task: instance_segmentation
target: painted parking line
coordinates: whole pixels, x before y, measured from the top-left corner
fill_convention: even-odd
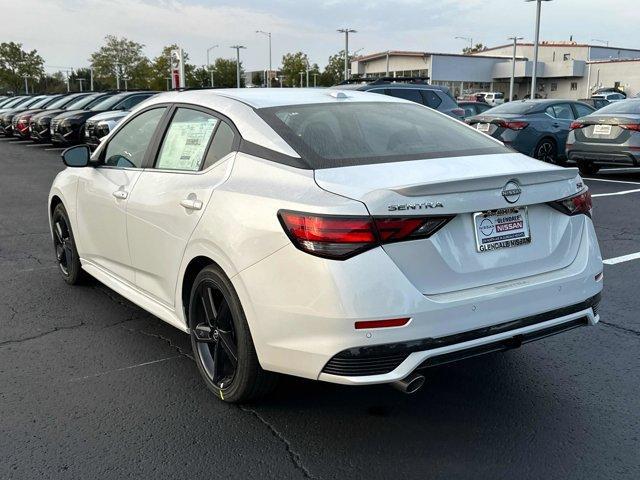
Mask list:
[[[48,151],[57,151],[64,150],[64,147],[54,147],[52,148],[46,148],[43,150]]]
[[[629,190],[617,192],[610,193],[596,194],[591,194],[592,198],[601,197],[613,196],[630,194],[632,193],[636,193],[640,192],[640,189],[632,189],[634,190]]]
[[[630,261],[638,259],[640,259],[640,252],[630,254],[609,259],[603,260],[603,263],[609,265],[613,265]]]
[[[607,179],[595,178],[591,178],[583,177],[584,180],[593,181],[609,182],[614,183],[631,184],[636,185],[640,185],[640,182],[627,181],[615,180]]]
[[[137,368],[151,365],[163,362],[170,360],[182,358],[181,354],[152,361],[141,363],[107,371],[71,379],[70,382],[76,382],[98,377],[113,373],[125,371]]]
[[[42,145],[38,144],[29,144],[31,145],[26,145],[26,147],[42,147]]]

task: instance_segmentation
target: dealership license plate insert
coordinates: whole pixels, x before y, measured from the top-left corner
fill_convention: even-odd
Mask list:
[[[474,230],[476,242],[476,250],[479,252],[485,252],[505,248],[514,247],[531,243],[531,237],[529,224],[527,207],[518,207],[516,208],[509,208],[480,212],[475,213],[473,217],[474,223]]]
[[[595,125],[594,128],[594,134],[597,135],[610,135],[611,133],[611,125]]]
[[[485,133],[489,131],[490,125],[489,123],[478,123],[477,126],[477,130],[481,132],[485,132]]]

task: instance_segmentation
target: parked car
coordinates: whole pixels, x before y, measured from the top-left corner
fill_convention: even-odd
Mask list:
[[[91,117],[99,113],[108,111],[129,110],[134,106],[158,92],[144,91],[129,91],[115,94],[104,99],[90,108],[65,112],[55,117],[51,121],[50,130],[51,142],[55,145],[71,145],[84,142],[85,136],[85,122]]]
[[[577,118],[591,113],[595,110],[590,106],[579,102],[567,100],[523,100],[510,102],[493,108],[482,114],[468,118],[467,122],[478,130],[500,140],[505,144],[522,153],[543,161],[560,164],[564,164],[565,143],[570,130],[571,123]]]
[[[492,106],[484,102],[478,101],[458,101],[458,106],[464,110],[464,118],[480,114],[492,108]]]
[[[500,105],[505,103],[505,98],[503,93],[499,92],[481,92],[477,95],[479,95],[481,100],[490,105],[495,106]]]
[[[588,175],[594,174],[604,165],[623,167],[640,167],[640,99],[630,99],[613,103],[592,114],[580,118],[571,124],[571,128],[566,145],[566,153],[569,160],[576,161],[582,173]]]
[[[397,97],[417,103],[442,112],[459,120],[464,120],[464,110],[460,108],[447,87],[427,84],[425,78],[419,77],[383,77],[375,78],[353,79],[329,88],[348,91],[352,90],[365,91]]]
[[[596,110],[597,110],[606,106],[610,104],[611,102],[603,98],[590,98],[588,99],[579,99],[578,101],[586,104],[592,107]]]
[[[74,95],[70,103],[62,107],[46,111],[33,115],[30,120],[30,138],[37,143],[45,143],[49,142],[51,138],[50,131],[50,125],[52,118],[68,111],[74,111],[92,107],[109,96],[114,95],[116,92],[82,92]]]
[[[134,110],[91,154],[86,144],[69,148],[61,155],[68,168],[55,177],[47,202],[59,273],[67,284],[77,284],[88,273],[138,305],[190,335],[195,362],[206,384],[217,397],[228,402],[245,401],[266,393],[275,381],[275,372],[349,385],[389,383],[406,392],[415,391],[425,380],[417,370],[485,353],[504,350],[561,332],[597,323],[603,267],[592,219],[590,193],[576,171],[542,163],[508,149],[499,142],[425,106],[388,96],[356,91],[275,88],[184,91],[160,94]]]
[[[605,100],[609,102],[614,102],[621,101],[626,99],[626,95],[623,94],[618,92],[602,92],[604,93],[595,94],[590,98],[596,99],[600,99]]]
[[[33,107],[35,108],[39,105],[48,101],[49,96],[45,95],[39,95],[30,98],[29,100],[16,104],[10,108],[3,109],[0,115],[0,134],[9,137],[13,137],[12,119],[15,114]]]
[[[30,136],[29,120],[33,115],[49,109],[54,109],[57,104],[68,102],[69,94],[56,94],[54,95],[50,95],[47,99],[37,103],[23,111],[18,111],[11,117],[12,129],[13,134],[22,139],[28,139]]]
[[[10,108],[19,106],[22,103],[30,101],[32,96],[27,95],[23,96],[18,96],[7,99],[0,105],[0,114],[1,114],[9,110]]]

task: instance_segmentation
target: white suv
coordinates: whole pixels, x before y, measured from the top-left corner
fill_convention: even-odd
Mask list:
[[[560,168],[511,151],[496,140],[441,113],[409,101],[366,92],[307,89],[246,89],[172,92],[158,95],[133,111],[100,144],[91,157],[87,146],[75,146],[62,153],[67,168],[54,179],[48,201],[53,241],[63,280],[74,285],[87,273],[166,322],[190,334],[196,363],[208,387],[224,401],[242,401],[266,393],[276,379],[274,372],[351,385],[390,383],[409,393],[424,381],[419,369],[488,352],[507,349],[566,330],[597,323],[603,266],[592,221],[590,195],[576,170]]]
[[[485,102],[491,106],[495,106],[503,104],[505,100],[504,98],[504,94],[500,92],[481,92],[480,94]]]

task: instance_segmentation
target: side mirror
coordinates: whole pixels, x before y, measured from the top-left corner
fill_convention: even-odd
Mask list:
[[[63,151],[61,155],[63,161],[66,166],[71,167],[84,167],[88,166],[90,160],[91,154],[89,146],[85,145],[78,145],[67,148]]]

